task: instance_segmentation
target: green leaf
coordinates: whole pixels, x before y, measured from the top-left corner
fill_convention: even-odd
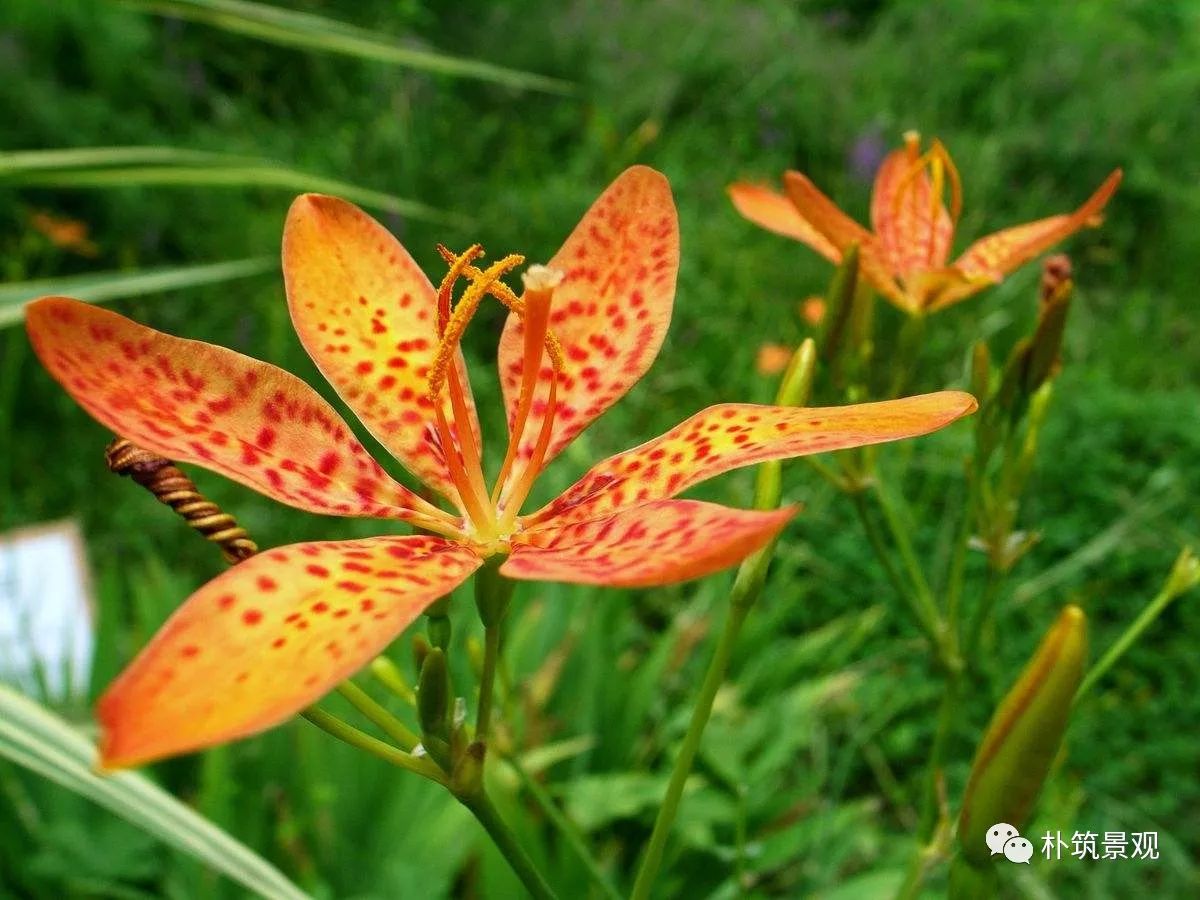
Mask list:
[[[152,185],[174,187],[250,187],[329,193],[368,207],[429,222],[462,227],[470,223],[464,217],[415,201],[344,181],[304,172],[268,159],[164,146],[121,146],[68,149],[58,148],[0,153],[0,184],[78,188],[103,188]]]
[[[302,900],[308,896],[263,858],[138,773],[125,771],[101,777],[91,768],[96,757],[95,747],[62,719],[8,687],[0,686],[0,755],[95,802],[166,843],[186,853],[263,897]]]
[[[0,284],[0,329],[23,321],[25,304],[38,297],[52,295],[63,295],[90,302],[97,303],[228,281],[268,272],[279,266],[276,258],[264,256],[223,262],[120,272],[104,272]]]
[[[574,85],[567,81],[437,52],[404,47],[371,31],[314,14],[242,0],[115,0],[128,9],[190,20],[280,45],[338,54],[456,77],[477,79],[520,89],[529,89],[564,95],[574,93]]]

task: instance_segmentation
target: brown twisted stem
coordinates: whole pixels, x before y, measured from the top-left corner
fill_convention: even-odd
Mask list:
[[[146,450],[126,439],[118,437],[109,444],[105,452],[106,463],[112,472],[128,477],[151,492],[160,502],[169,506],[184,519],[189,526],[219,547],[226,560],[231,564],[243,561],[257,552],[257,545],[233,517],[200,493],[192,480],[168,459]]]

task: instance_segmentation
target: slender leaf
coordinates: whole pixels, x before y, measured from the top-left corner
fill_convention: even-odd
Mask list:
[[[404,47],[371,31],[314,14],[243,0],[115,0],[122,6],[139,11],[186,19],[281,45],[341,54],[456,77],[479,79],[520,89],[530,89],[559,94],[574,93],[571,82],[433,51]]]
[[[123,272],[105,272],[11,283],[0,284],[0,328],[23,321],[25,304],[38,297],[49,295],[64,295],[91,302],[98,303],[243,278],[270,271],[279,265],[274,257],[263,256],[239,260],[205,264],[178,266]]]
[[[194,857],[262,897],[302,900],[308,896],[266,860],[139,774],[127,771],[101,777],[91,769],[96,755],[94,746],[57,716],[11,689],[0,685],[0,755],[95,802],[166,843]]]
[[[103,188],[140,185],[278,188],[301,192],[310,191],[334,194],[361,205],[430,222],[462,227],[469,223],[465,218],[422,203],[336,179],[311,174],[285,166],[268,159],[161,146],[131,146],[40,150],[0,153],[0,183],[56,187]]]

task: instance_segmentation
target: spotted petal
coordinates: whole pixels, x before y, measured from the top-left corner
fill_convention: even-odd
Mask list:
[[[372,659],[433,602],[451,591],[481,565],[480,557],[465,546],[427,535],[335,542],[302,543],[264,552],[234,567],[196,592],[166,623],[151,642],[107,690],[99,702],[98,715],[102,728],[101,763],[107,767],[124,767],[254,734],[277,724],[305,708]]]
[[[882,295],[905,310],[911,306],[895,279],[895,273],[890,266],[876,237],[840,210],[833,201],[817,188],[810,179],[798,172],[788,171],[784,177],[787,194],[801,215],[817,229],[842,254],[852,245],[859,246],[859,269],[863,275]]]
[[[501,573],[511,578],[628,587],[647,587],[698,578],[733,565],[767,544],[796,512],[795,507],[763,512],[733,509],[714,504],[687,500],[659,500],[596,520],[540,529],[525,536],[501,568]]]
[[[427,375],[438,349],[436,292],[431,284],[393,234],[353,204],[333,197],[310,194],[297,198],[289,211],[283,238],[283,267],[290,312],[300,338],[313,361],[373,435],[412,473],[454,501],[457,497],[436,435],[432,402],[428,397]],[[457,362],[476,436],[479,431],[461,358]],[[442,397],[447,421],[454,421],[447,392]]]
[[[691,486],[726,471],[772,459],[782,459],[897,440],[932,432],[973,411],[977,405],[973,396],[953,390],[901,399],[831,408],[805,408],[726,404],[709,407],[657,438],[599,463],[555,500],[524,520],[532,528],[596,520],[621,510],[676,495]]]
[[[919,273],[944,266],[949,255],[954,230],[952,220],[940,197],[935,197],[929,173],[924,166],[915,171],[913,167],[918,164],[916,151],[905,148],[889,153],[877,173],[873,189],[871,210],[872,224],[884,260],[891,271],[906,282]]]
[[[842,253],[828,239],[800,214],[794,204],[784,194],[761,185],[741,182],[729,186],[728,193],[736,209],[744,218],[772,232],[801,241],[834,264],[841,263]]]
[[[566,369],[559,377],[555,420],[545,459],[551,459],[591,422],[632,387],[651,365],[662,343],[670,321],[679,256],[678,222],[669,184],[661,174],[641,165],[627,170],[604,191],[548,264],[566,274],[554,295],[549,327],[563,346]],[[523,327],[516,315],[509,315],[498,350],[500,375],[511,430],[516,413],[523,366]],[[521,459],[531,456],[546,410],[551,368],[545,360],[519,451]]]
[[[315,513],[412,519],[414,510],[429,506],[389,477],[369,455],[331,406],[298,378],[271,365],[215,345],[178,338],[148,328],[107,310],[66,298],[44,298],[27,306],[27,327],[35,351],[47,369],[88,413],[112,431],[172,460],[192,463],[221,473],[281,502]]]
[[[1044,252],[1054,245],[1082,228],[1098,224],[1098,217],[1120,184],[1122,173],[1117,169],[1108,177],[1091,197],[1073,213],[1057,215],[1000,231],[976,241],[953,264],[969,278],[989,278],[995,281]],[[944,306],[954,301],[944,299],[939,305]]]

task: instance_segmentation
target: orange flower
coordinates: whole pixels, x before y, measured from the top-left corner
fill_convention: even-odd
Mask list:
[[[373,459],[330,405],[290,373],[226,349],[159,333],[106,310],[64,298],[43,298],[28,307],[28,326],[35,350],[52,375],[102,424],[153,452],[220,472],[276,500],[309,512],[408,522],[432,534],[304,543],[262,552],[214,579],[188,599],[99,701],[103,765],[124,766],[260,732],[306,707],[377,655],[427,607],[468,578],[488,557],[505,556],[500,572],[511,578],[642,587],[700,577],[735,563],[772,540],[796,510],[746,511],[672,497],[702,480],[751,463],[910,437],[939,428],[976,408],[974,398],[956,391],[844,408],[802,409],[727,403],[707,408],[654,440],[600,462],[555,500],[534,512],[519,514],[535,477],[553,457],[640,378],[657,354],[670,320],[678,261],[678,227],[670,188],[658,172],[637,166],[624,173],[599,198],[547,267],[532,267],[521,298],[498,279],[523,261],[509,256],[482,272],[473,266],[478,246],[455,258],[439,290],[434,288],[391,234],[356,207],[336,198],[305,194],[293,204],[284,230],[283,265],[290,312],[301,341],[323,374],[385,448],[455,509],[448,513],[395,482]],[[499,344],[499,368],[510,434],[507,454],[490,491],[481,468],[481,436],[459,342],[470,316],[489,292],[512,309]],[[454,306],[451,291],[460,276],[470,282]]]
[[[818,295],[807,297],[800,305],[800,310],[801,316],[808,325],[815,327],[819,326],[823,322],[826,312],[827,305],[825,299]]]
[[[851,243],[860,246],[860,273],[883,295],[906,313],[919,314],[944,308],[1001,281],[1008,274],[1082,228],[1099,224],[1100,214],[1121,181],[1121,170],[1115,170],[1086,202],[1073,213],[1057,215],[997,232],[973,243],[955,262],[948,262],[961,205],[961,188],[958,172],[945,148],[938,140],[922,155],[917,132],[905,134],[905,147],[888,155],[876,175],[871,206],[872,232],[848,217],[803,174],[791,170],[784,175],[786,195],[756,184],[736,183],[728,189],[736,209],[747,219],[769,230],[801,241],[837,265]],[[950,198],[949,212],[942,199],[948,190]]]
[[[760,345],[756,355],[756,370],[760,375],[767,376],[777,375],[783,372],[789,366],[794,350],[786,345],[768,342]]]
[[[88,258],[95,258],[99,252],[97,245],[88,238],[88,224],[78,220],[58,217],[42,211],[35,211],[29,215],[30,225],[56,246]]]

